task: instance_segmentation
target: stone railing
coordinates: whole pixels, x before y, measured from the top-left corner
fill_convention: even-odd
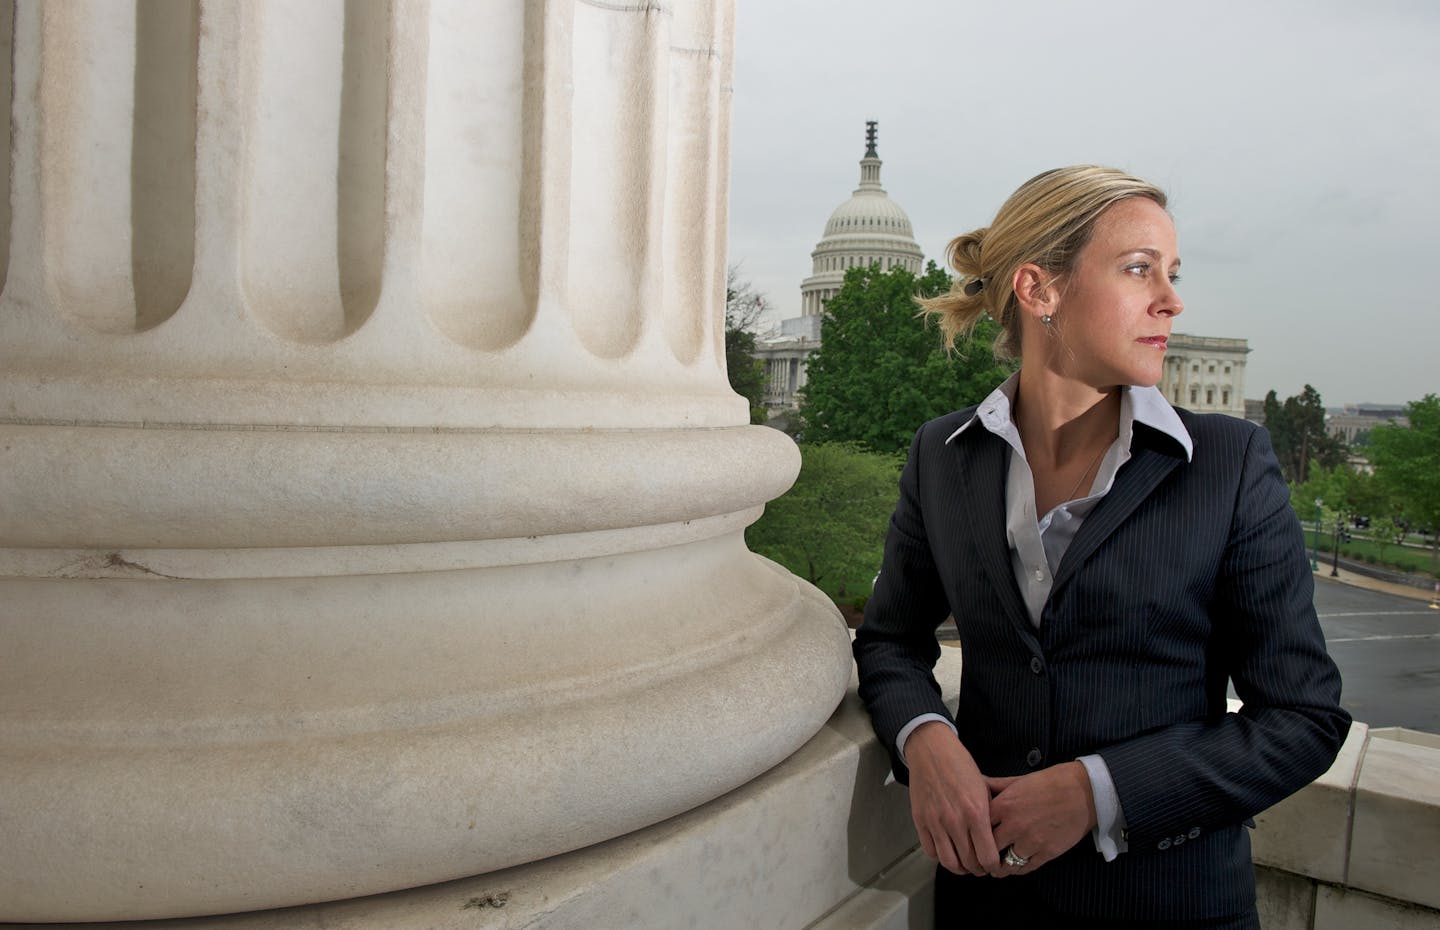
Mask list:
[[[1412,930],[1440,928],[1440,736],[1398,728],[1374,729],[1355,723],[1332,769],[1305,789],[1259,816],[1253,841],[1264,930],[1346,930],[1350,928],[1390,928]]]
[[[905,787],[887,780],[888,758],[873,735],[852,681],[846,696],[823,729],[790,758],[754,781],[693,811],[624,837],[555,858],[460,880],[372,897],[279,910],[168,922],[171,930],[275,930],[279,928],[341,926],[357,930],[420,930],[433,927],[662,928],[684,925],[711,928],[753,927],[768,930],[898,930],[931,925],[934,865],[917,849]],[[1433,930],[1440,927],[1440,885],[1435,879],[1440,826],[1440,737],[1400,730],[1373,730],[1356,723],[1334,767],[1313,784],[1259,817],[1254,839],[1263,930]],[[961,669],[960,649],[944,648],[937,672],[953,708]],[[142,930],[140,923],[108,924],[114,930]]]

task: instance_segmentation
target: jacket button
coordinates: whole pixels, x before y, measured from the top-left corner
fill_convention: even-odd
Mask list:
[[[1158,848],[1161,851],[1165,851],[1171,848],[1171,841],[1168,837],[1159,841]]]
[[[1044,669],[1044,664],[1039,657],[1032,657],[1030,664],[1030,669],[1034,674],[1039,675],[1043,673]]]
[[[1026,757],[1026,761],[1029,766],[1033,768],[1040,766],[1043,760],[1043,755],[1038,748],[1032,748],[1028,753]]]
[[[1197,826],[1191,828],[1188,832],[1188,836],[1190,839],[1194,839],[1198,838],[1201,834],[1201,829]]]
[[[1185,843],[1187,838],[1185,834],[1180,834],[1175,837],[1173,841],[1173,845],[1177,846],[1181,845]]]

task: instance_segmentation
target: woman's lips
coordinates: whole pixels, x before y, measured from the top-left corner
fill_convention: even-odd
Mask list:
[[[1168,341],[1168,336],[1153,336],[1149,337],[1142,337],[1136,340],[1142,344],[1161,349],[1166,349]]]

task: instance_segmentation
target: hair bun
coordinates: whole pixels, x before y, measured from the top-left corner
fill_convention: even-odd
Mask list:
[[[983,243],[988,229],[983,227],[954,238],[947,248],[950,266],[966,278],[981,278],[981,255]]]

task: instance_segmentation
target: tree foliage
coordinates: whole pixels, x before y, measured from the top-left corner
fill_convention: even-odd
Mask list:
[[[876,453],[852,444],[832,443],[800,445],[802,464],[798,479],[789,492],[768,504],[762,518],[745,531],[748,548],[775,561],[824,590],[835,601],[867,596],[874,576],[881,566],[886,528],[895,503],[901,455]]]
[[[1379,557],[1383,560],[1389,546],[1402,542],[1406,534],[1404,526],[1396,515],[1392,513],[1386,513],[1381,516],[1371,518],[1369,533],[1371,539],[1377,547]]]
[[[800,410],[805,439],[810,442],[851,442],[886,454],[905,450],[917,426],[938,415],[979,402],[1014,369],[996,360],[990,348],[999,327],[989,319],[982,321],[969,341],[957,344],[955,355],[941,349],[939,331],[918,316],[913,297],[941,294],[950,287],[950,277],[932,262],[921,278],[901,267],[882,273],[876,265],[848,270],[841,290],[827,302],[821,325],[821,346],[810,357]]]
[[[1373,475],[1353,469],[1348,464],[1333,468],[1311,467],[1309,481],[1291,483],[1291,505],[1302,521],[1311,522],[1318,517],[1321,530],[1329,535],[1333,530],[1332,545],[1338,547],[1348,527],[1356,515],[1389,514],[1390,507],[1383,487]],[[1372,517],[1370,536],[1383,526]],[[1384,543],[1376,542],[1382,555],[1387,545],[1394,542],[1393,538]],[[1316,500],[1321,502],[1317,509]]]
[[[1287,481],[1303,483],[1309,479],[1311,465],[1316,464],[1332,470],[1343,464],[1346,458],[1345,443],[1326,432],[1324,407],[1319,392],[1307,383],[1300,395],[1292,396],[1281,403],[1273,390],[1268,392],[1264,401],[1265,425]]]
[[[740,279],[738,266],[730,266],[727,272],[724,340],[725,344],[727,372],[731,389],[748,401],[751,424],[764,423],[766,418],[764,399],[766,386],[763,362],[755,356],[756,344],[755,328],[759,326],[765,305],[765,296],[755,291],[751,283]]]
[[[1386,490],[1375,476],[1355,470],[1347,464],[1332,468],[1311,467],[1309,481],[1291,483],[1292,506],[1303,521],[1313,519],[1316,499],[1322,500],[1323,519],[1330,523],[1336,520],[1347,521],[1357,515],[1371,516],[1388,513],[1390,509]]]
[[[1370,453],[1377,477],[1388,490],[1411,526],[1427,528],[1432,534],[1432,573],[1440,562],[1440,397],[1430,393],[1422,399],[1408,404],[1406,410],[1409,425],[1404,427],[1393,424],[1373,428],[1370,439]]]

